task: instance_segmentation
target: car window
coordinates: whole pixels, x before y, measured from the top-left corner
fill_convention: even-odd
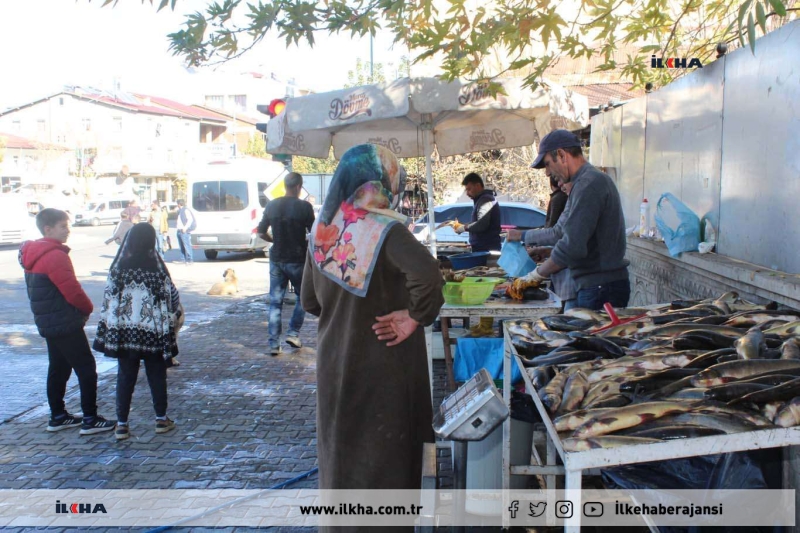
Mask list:
[[[192,190],[192,206],[195,210],[203,212],[235,211],[244,210],[249,200],[247,186],[247,182],[243,181],[206,181],[194,183]]]
[[[522,228],[532,228],[544,225],[546,216],[543,214],[533,210],[514,206],[503,206],[501,203],[501,224],[516,226]]]
[[[266,195],[265,191],[269,184],[261,182],[257,182],[258,191],[258,195],[259,203],[263,209],[266,207],[268,199]]]
[[[113,201],[109,202],[109,208],[112,209],[120,209],[121,207],[121,202],[119,201]]]

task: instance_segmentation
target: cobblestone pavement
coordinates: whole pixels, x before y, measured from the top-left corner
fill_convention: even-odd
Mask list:
[[[316,318],[308,314],[301,335],[304,347],[296,350],[284,344],[284,353],[276,358],[267,354],[267,309],[263,296],[235,304],[215,321],[184,330],[179,337],[181,366],[168,370],[169,416],[177,422],[177,431],[162,435],[155,435],[152,402],[143,369],[139,376],[130,416],[131,439],[117,442],[111,432],[81,437],[76,429],[52,433],[45,432],[49,409],[44,404],[0,425],[0,489],[156,489],[198,488],[265,489],[316,468],[316,385],[315,366]],[[98,389],[99,413],[113,419],[116,373],[101,374]],[[80,412],[78,391],[73,386],[68,394],[67,407],[71,412]],[[314,475],[291,488],[314,488],[318,484]],[[108,528],[114,531],[145,531],[149,528]],[[7,528],[6,531],[42,531],[38,528]],[[219,528],[212,531],[246,531],[250,528]],[[74,528],[49,528],[45,531],[78,531]],[[294,531],[300,528],[269,528],[273,531]],[[169,531],[188,531],[188,528],[173,528]]]

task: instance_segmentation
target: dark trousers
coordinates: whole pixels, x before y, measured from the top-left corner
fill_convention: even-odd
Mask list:
[[[118,368],[116,402],[117,417],[120,422],[128,422],[132,397],[137,380],[140,366],[140,358],[119,356],[118,361]],[[145,372],[150,389],[154,408],[157,417],[166,417],[167,405],[167,368],[166,361],[159,355],[144,357]]]
[[[66,386],[73,369],[78,378],[80,388],[82,413],[84,417],[94,417],[97,413],[97,380],[96,363],[88,343],[84,330],[82,329],[63,336],[46,338],[46,343],[48,348],[49,364],[47,380],[47,395],[52,418],[65,414],[66,410],[64,399],[66,391]]]
[[[575,307],[596,310],[603,309],[604,303],[609,303],[616,308],[620,308],[627,307],[630,295],[630,284],[628,279],[615,281],[599,286],[589,287],[578,290]]]

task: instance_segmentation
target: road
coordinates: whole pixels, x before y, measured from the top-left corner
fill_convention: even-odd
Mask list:
[[[0,246],[0,357],[2,357],[4,377],[0,382],[0,423],[26,412],[46,406],[45,384],[47,367],[47,353],[44,340],[37,333],[28,302],[22,269],[18,264],[18,246]],[[172,249],[165,257],[173,280],[179,290],[186,313],[186,327],[211,320],[220,314],[234,301],[268,293],[269,261],[262,255],[241,253],[231,254],[221,253],[217,260],[208,261],[200,251],[194,252],[195,262],[193,266],[184,266],[177,249]],[[118,248],[116,244],[105,245],[103,241],[111,235],[114,226],[73,227],[67,244],[71,249],[70,255],[78,278],[96,308],[85,327],[91,344],[95,332],[108,270]],[[207,296],[206,292],[214,282],[221,281],[225,268],[234,268],[239,279],[239,293],[235,296]],[[116,362],[96,353],[99,373],[116,371]],[[74,374],[70,381],[70,388],[78,384]],[[173,246],[177,244],[177,238],[171,228]],[[265,315],[264,338],[265,351],[267,344]]]

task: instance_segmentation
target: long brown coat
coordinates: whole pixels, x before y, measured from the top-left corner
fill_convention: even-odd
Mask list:
[[[319,317],[317,360],[318,397],[317,402],[317,427],[320,489],[420,489],[423,442],[433,442],[431,398],[424,331],[421,327],[400,345],[387,348],[386,341],[379,341],[371,328],[376,317],[407,308],[412,318],[425,325],[433,323],[443,302],[442,281],[437,262],[403,225],[397,224],[389,230],[375,265],[366,298],[351,294],[323,275],[308,255],[301,290],[302,305],[306,311]]]

